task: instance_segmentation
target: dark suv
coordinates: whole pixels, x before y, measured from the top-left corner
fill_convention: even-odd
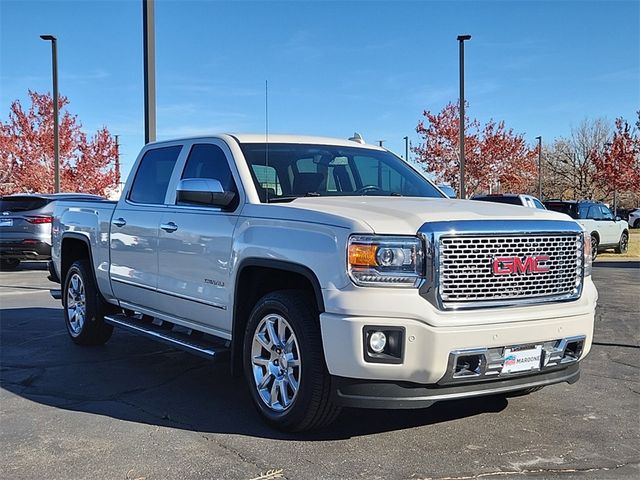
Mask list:
[[[94,200],[103,198],[95,195],[83,194],[60,193],[62,194],[18,194],[0,197],[0,269],[7,270],[12,270],[17,268],[21,260],[49,260],[51,253],[51,236],[52,214],[54,207],[54,201],[59,199]]]

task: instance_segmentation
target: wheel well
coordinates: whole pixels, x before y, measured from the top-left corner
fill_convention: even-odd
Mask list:
[[[233,317],[231,367],[232,374],[236,375],[242,372],[242,346],[246,325],[252,310],[258,300],[268,293],[283,290],[300,290],[303,295],[307,296],[310,305],[319,313],[325,311],[320,286],[314,274],[305,267],[299,266],[284,267],[251,265],[243,268],[239,271],[235,286],[234,313]]]
[[[74,262],[81,259],[90,259],[90,254],[88,246],[85,241],[77,238],[65,238],[62,240],[61,253],[61,266],[60,279],[62,286],[64,284],[67,272]]]

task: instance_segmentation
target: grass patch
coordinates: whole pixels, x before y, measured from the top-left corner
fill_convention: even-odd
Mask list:
[[[640,259],[640,229],[630,229],[629,248],[627,254],[617,254],[610,250],[599,254],[598,258],[606,258],[610,259],[617,258],[622,259],[627,258]]]

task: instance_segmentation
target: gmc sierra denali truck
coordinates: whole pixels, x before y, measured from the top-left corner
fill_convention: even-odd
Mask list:
[[[147,144],[141,151],[119,201],[58,202],[54,215],[51,278],[60,279],[64,318],[71,340],[80,345],[104,344],[116,326],[212,359],[229,359],[232,372],[244,373],[256,409],[268,423],[283,430],[298,431],[328,425],[343,406],[373,408],[421,408],[444,400],[500,394],[524,394],[558,382],[574,383],[579,378],[579,362],[590,350],[597,293],[592,281],[590,241],[578,223],[559,213],[500,204],[450,199],[412,167],[385,149],[345,140],[302,136],[220,135]]]

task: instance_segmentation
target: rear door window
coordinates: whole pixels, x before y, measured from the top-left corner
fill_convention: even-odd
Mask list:
[[[50,203],[51,199],[39,197],[19,196],[14,196],[12,197],[5,197],[0,199],[0,212],[18,212],[35,210],[43,207]]]
[[[167,147],[150,149],[146,152],[139,165],[129,196],[129,200],[136,203],[151,204],[163,204],[165,199],[168,185],[178,157],[182,148],[181,144]]]

